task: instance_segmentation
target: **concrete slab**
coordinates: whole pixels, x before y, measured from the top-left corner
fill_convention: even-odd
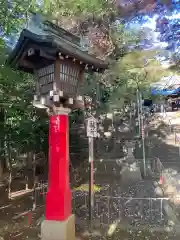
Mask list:
[[[41,240],[75,240],[75,217],[76,216],[72,215],[65,221],[57,221],[45,220],[42,222],[41,229]]]

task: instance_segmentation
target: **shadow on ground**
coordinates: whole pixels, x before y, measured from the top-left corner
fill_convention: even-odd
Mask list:
[[[96,230],[93,237],[86,236],[81,229],[81,237],[77,227],[78,238],[83,239],[109,239],[113,240],[126,239],[148,239],[152,240],[171,239],[178,239],[180,238],[164,231],[159,232],[149,232],[146,230],[141,228],[134,222],[137,218],[139,222],[146,221],[142,216],[146,216],[148,219],[146,224],[146,228],[150,227],[150,221],[156,225],[156,219],[158,222],[158,218],[155,219],[152,217],[162,215],[162,212],[151,212],[151,217],[148,216],[149,212],[146,208],[150,201],[144,205],[145,207],[141,207],[142,212],[139,213],[138,208],[144,204],[138,198],[133,204],[129,199],[140,194],[142,198],[144,195],[141,189],[147,189],[148,184],[150,191],[145,197],[152,197],[152,181],[147,182],[137,182],[136,191],[134,185],[128,186],[124,185],[124,189],[120,188],[121,178],[121,171],[123,166],[116,161],[118,155],[114,155],[113,162],[109,155],[105,154],[107,159],[109,158],[110,163],[107,167],[107,171],[104,175],[104,164],[102,169],[99,169],[99,177],[94,180],[103,185],[103,191],[96,194],[97,198],[95,203],[99,202],[102,204],[96,204],[97,209],[94,209],[94,214],[100,223],[105,222],[105,224],[100,228]],[[2,236],[4,240],[10,240],[15,239],[19,240],[28,239],[36,240],[39,238],[41,217],[44,211],[43,204],[33,212],[28,211],[32,209],[32,201],[31,196],[27,195],[22,198],[21,197],[16,200],[8,201],[4,198],[0,198],[0,209],[1,213],[0,218],[0,236]],[[168,125],[159,122],[153,123],[149,124],[148,135],[149,135],[146,139],[146,154],[148,159],[156,157],[160,158],[165,169],[171,168],[174,171],[180,170],[179,151],[177,146],[169,144],[168,139],[171,133]],[[81,191],[78,200],[75,204],[75,208],[80,211],[82,216],[88,218],[88,195],[85,199]],[[118,223],[118,227],[113,227],[114,220],[121,219],[122,216],[118,216],[119,212],[124,214],[126,221],[133,221],[129,224],[130,229],[123,230],[124,223],[123,221]],[[155,203],[157,211],[160,207],[159,202]],[[128,213],[125,212],[125,205],[128,205]],[[138,150],[139,154],[143,152],[141,146]],[[115,149],[117,153],[118,151],[118,143]],[[108,231],[112,234],[112,236],[108,236]],[[112,138],[114,144],[117,142]],[[109,196],[113,197],[113,201],[109,197]],[[16,218],[18,214],[21,215],[17,218]],[[119,151],[123,151],[120,147]],[[135,218],[133,214],[137,215]],[[164,224],[163,219],[162,224]]]

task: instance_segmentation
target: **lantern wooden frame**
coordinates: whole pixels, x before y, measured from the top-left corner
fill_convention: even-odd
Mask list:
[[[84,67],[80,64],[77,63],[71,59],[59,59],[57,58],[55,62],[43,68],[36,69],[35,73],[36,79],[36,93],[34,101],[41,101],[41,105],[42,104],[49,106],[55,103],[56,104],[63,104],[69,107],[72,107],[76,101],[83,100],[78,94],[78,89],[83,81],[84,71]]]

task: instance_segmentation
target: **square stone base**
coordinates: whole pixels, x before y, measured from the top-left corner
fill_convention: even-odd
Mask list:
[[[73,215],[71,215],[68,219],[64,221],[60,221],[44,220],[41,225],[41,240],[75,240],[75,216]]]
[[[121,181],[124,183],[129,183],[130,181],[133,182],[141,181],[142,179],[140,170],[138,166],[134,163],[135,164],[132,164],[129,166],[123,168],[121,172]]]

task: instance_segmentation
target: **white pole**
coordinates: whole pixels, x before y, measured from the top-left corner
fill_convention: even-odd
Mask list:
[[[138,116],[139,130],[139,137],[141,134],[141,123],[140,114],[140,110],[139,97],[139,91],[137,88],[137,106]]]
[[[94,151],[93,147],[94,149],[94,144],[93,137],[89,137],[88,140],[89,138],[89,218],[90,232],[92,229],[92,224],[93,214],[94,200],[94,196],[93,192],[94,188]]]
[[[142,101],[142,96],[140,92],[139,96],[140,94],[140,106],[141,112],[140,110],[141,118],[141,130],[142,140],[143,156],[143,164],[144,176],[146,176],[146,163],[145,148],[145,141],[144,126],[144,118],[143,114]]]

